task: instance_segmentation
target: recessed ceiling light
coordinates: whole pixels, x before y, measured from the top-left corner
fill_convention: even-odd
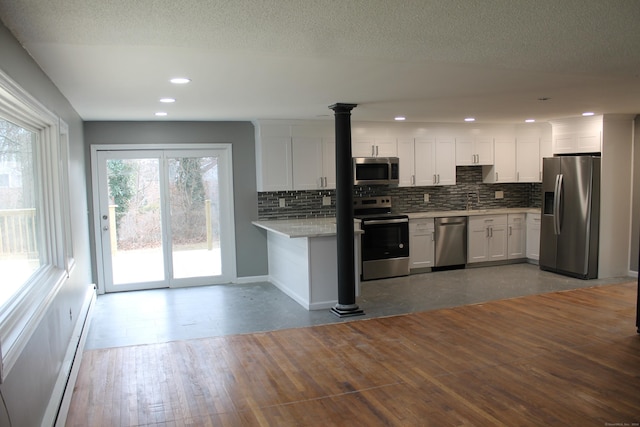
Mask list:
[[[393,119],[396,121],[402,121],[406,120],[406,117],[402,116],[397,116]]]
[[[157,112],[156,111],[155,116],[162,117],[169,115],[165,112]]]
[[[463,120],[466,122],[474,122],[475,120],[476,119],[472,117],[468,117]]]
[[[185,84],[191,82],[191,79],[182,77],[178,77],[170,79],[170,82],[174,84]]]
[[[596,113],[592,112],[586,112],[582,113],[582,116],[592,116]]]
[[[534,123],[535,121],[535,119],[526,119],[525,122],[528,123]]]
[[[166,98],[161,98],[159,101],[162,103],[174,103],[176,101],[175,98],[165,97]]]

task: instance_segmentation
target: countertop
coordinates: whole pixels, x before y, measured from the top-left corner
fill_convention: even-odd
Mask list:
[[[330,236],[336,236],[336,218],[330,218],[289,219],[281,220],[271,220],[253,221],[252,224],[271,232],[276,233],[289,238],[306,238]],[[493,215],[515,213],[540,213],[540,208],[500,208],[496,209],[480,209],[466,210],[417,212],[408,213],[409,219],[417,219],[458,216]],[[361,233],[358,224],[359,220],[355,220],[355,234]]]
[[[477,209],[465,210],[443,211],[416,212],[412,213],[408,213],[409,219],[418,219],[442,217],[463,216],[492,215],[508,214],[527,213],[541,213],[541,208],[497,208],[495,209]]]
[[[273,232],[291,238],[319,237],[330,236],[335,236],[337,232],[336,229],[336,218],[311,218],[309,219],[297,219],[252,221],[252,224],[268,231]],[[362,233],[359,229],[359,225],[355,225],[355,234]],[[353,222],[359,222],[358,220]]]

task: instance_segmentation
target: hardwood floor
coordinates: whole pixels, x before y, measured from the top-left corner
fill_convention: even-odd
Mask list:
[[[640,339],[635,326],[636,286],[633,282],[531,296],[427,312],[278,331],[85,351],[66,426],[448,426],[452,425],[495,426],[580,426],[637,425],[640,420]]]

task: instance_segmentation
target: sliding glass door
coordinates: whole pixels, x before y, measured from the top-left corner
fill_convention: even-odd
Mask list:
[[[235,255],[230,150],[230,146],[223,145],[217,148],[170,149],[162,150],[120,149],[96,150],[94,164],[97,170],[98,217],[96,221],[101,255],[101,274],[106,292],[166,287],[200,285],[228,282],[235,278]]]

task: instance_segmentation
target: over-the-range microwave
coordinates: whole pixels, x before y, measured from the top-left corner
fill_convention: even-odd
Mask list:
[[[399,182],[399,157],[353,157],[353,167],[354,185],[397,185]]]

